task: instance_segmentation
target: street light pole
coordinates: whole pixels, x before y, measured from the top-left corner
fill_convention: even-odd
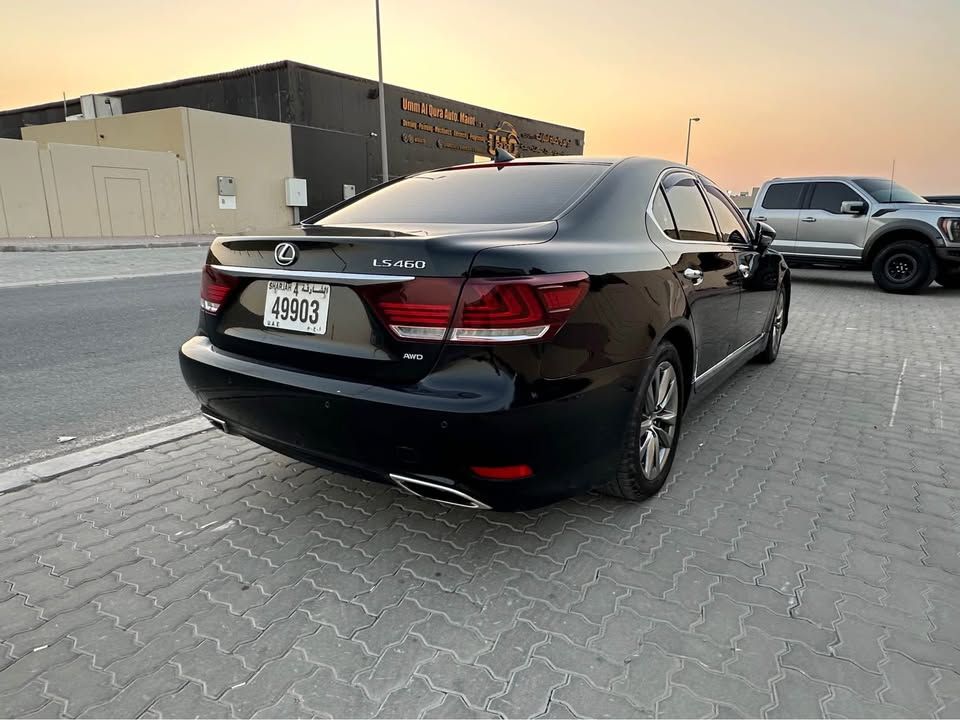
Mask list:
[[[692,124],[694,122],[699,122],[701,118],[697,117],[692,117],[688,119],[688,131],[686,145],[685,160],[684,165],[688,164],[689,160],[689,154],[691,134]]]
[[[382,51],[381,40],[380,13],[380,0],[376,0],[376,21],[377,41],[379,84],[378,94],[379,100],[381,156],[382,156],[382,182],[386,183],[389,179],[388,164],[385,107],[385,101],[383,77]]]

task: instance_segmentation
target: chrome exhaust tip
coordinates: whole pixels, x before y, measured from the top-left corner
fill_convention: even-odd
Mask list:
[[[225,433],[228,433],[227,424],[225,420],[214,416],[201,410],[201,415],[215,428]]]
[[[445,485],[422,479],[398,474],[390,473],[389,478],[402,489],[416,496],[442,504],[471,509],[490,510],[490,506],[476,499],[461,491]]]

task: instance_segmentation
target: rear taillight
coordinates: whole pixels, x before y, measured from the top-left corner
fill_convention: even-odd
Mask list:
[[[494,343],[545,340],[554,336],[583,299],[590,286],[586,273],[565,273],[518,278],[468,279],[460,290],[461,280],[453,278],[419,278],[400,284],[362,287],[361,292],[393,334],[402,339],[440,342],[449,333],[450,342],[469,343]]]
[[[223,303],[239,282],[238,278],[221,273],[209,265],[205,265],[202,272],[201,283],[201,306],[204,311],[213,314],[217,313]]]

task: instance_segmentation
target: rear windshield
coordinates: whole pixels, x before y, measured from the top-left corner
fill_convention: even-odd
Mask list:
[[[401,223],[527,223],[553,219],[565,209],[608,168],[605,164],[556,164],[495,165],[429,172],[401,180],[357,200],[346,207],[321,217],[315,224],[357,224],[394,222]]]

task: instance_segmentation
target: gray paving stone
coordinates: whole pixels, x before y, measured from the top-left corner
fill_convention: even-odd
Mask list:
[[[242,643],[252,640],[260,635],[262,631],[254,625],[253,621],[249,617],[233,615],[224,605],[216,605],[210,609],[192,618],[188,627],[193,627],[200,637],[214,640],[221,651],[232,652]]]
[[[534,647],[547,640],[548,636],[525,621],[518,621],[515,626],[499,635],[493,648],[478,658],[477,662],[488,669],[495,678],[506,680],[517,669],[525,665]]]
[[[485,668],[472,664],[460,663],[451,653],[441,652],[434,658],[420,665],[416,672],[429,680],[431,686],[438,690],[462,695],[471,706],[478,708],[486,707],[488,701],[505,690],[506,684],[501,680],[495,679]]]
[[[91,656],[94,666],[99,669],[103,669],[121,658],[132,656],[143,646],[136,641],[136,636],[132,631],[119,628],[112,618],[103,618],[94,624],[73,631],[69,637],[75,642],[75,649],[79,652]]]
[[[201,595],[194,595],[187,598],[176,601],[157,612],[155,607],[144,601],[144,611],[150,611],[150,616],[136,622],[129,626],[129,630],[136,634],[137,641],[144,644],[162,635],[173,632],[184,626],[188,621],[212,608],[212,604]],[[125,617],[132,617],[131,613],[124,611]],[[101,609],[105,612],[112,614],[101,605]]]
[[[46,683],[45,690],[47,694],[65,701],[66,714],[77,717],[92,706],[97,705],[113,697],[117,692],[108,673],[93,668],[88,657],[81,656],[71,662],[46,671],[43,676]]]
[[[492,711],[511,718],[531,717],[545,713],[553,690],[565,682],[566,676],[550,667],[546,662],[538,658],[532,658],[529,664],[515,671],[510,680],[506,692],[490,701],[489,706]]]
[[[704,718],[711,717],[714,710],[713,705],[698,698],[685,688],[681,686],[675,686],[669,696],[657,703],[656,716],[661,717]]]
[[[533,652],[539,657],[545,659],[553,666],[567,673],[582,675],[597,687],[606,688],[626,670],[626,661],[614,661],[594,649],[588,649],[577,646],[560,636],[551,636],[547,643],[536,647]]]
[[[779,659],[783,667],[796,669],[815,680],[851,689],[865,699],[875,699],[878,693],[883,687],[883,680],[880,674],[868,673],[849,661],[817,654],[802,644],[793,644],[787,653]]]
[[[403,601],[399,605],[387,609],[370,625],[354,633],[353,638],[363,643],[368,652],[378,657],[390,645],[401,641],[415,624],[428,617],[429,613],[410,601]]]
[[[206,640],[195,647],[175,655],[169,660],[172,665],[176,666],[180,675],[198,684],[204,694],[211,698],[218,698],[227,690],[249,679],[253,672],[243,667],[242,661],[236,656],[218,651],[215,641]]]
[[[164,665],[158,670],[146,676],[136,679],[107,702],[88,709],[81,717],[106,718],[126,718],[137,717],[151,705],[158,697],[177,691],[184,685],[184,681],[177,677],[176,670],[170,665]]]
[[[477,631],[470,628],[454,624],[441,615],[433,615],[411,628],[410,634],[420,638],[424,643],[438,650],[449,652],[462,662],[469,663],[475,662],[478,656],[489,649],[494,643],[482,637]]]
[[[653,712],[657,707],[659,702],[668,696],[670,688],[670,678],[681,666],[681,659],[665,653],[655,645],[645,643],[636,655],[630,658],[625,677],[616,680],[613,684],[613,690],[630,700],[633,705],[646,711]]]
[[[278,718],[288,718],[296,720],[301,718],[320,717],[332,717],[325,714],[321,715],[314,715],[304,707],[300,700],[289,691],[285,695],[272,705],[257,711],[252,717],[257,718],[271,719]]]
[[[498,718],[499,716],[482,710],[478,710],[467,705],[459,695],[447,695],[441,704],[433,707],[425,711],[421,716],[424,718],[460,718],[464,719],[477,718]]]
[[[118,589],[100,596],[93,601],[99,612],[115,618],[120,627],[127,628],[132,627],[139,621],[159,614],[160,608],[152,598],[142,596],[129,586],[123,586]]]
[[[355,683],[364,689],[367,695],[377,701],[382,702],[393,692],[406,685],[417,666],[436,655],[436,650],[424,644],[422,640],[411,636],[385,650],[373,667],[358,674]]]
[[[256,669],[268,661],[284,656],[300,638],[313,634],[320,628],[319,624],[310,619],[309,615],[302,610],[296,610],[289,618],[278,620],[272,624],[258,636],[255,640],[241,644],[232,652],[242,658],[246,666],[251,669]]]
[[[760,692],[738,678],[727,674],[713,672],[704,668],[693,660],[684,660],[682,668],[672,675],[672,683],[685,687],[698,697],[718,703],[722,703],[731,706],[747,717],[758,717],[765,706],[771,704],[771,695],[767,692]]]
[[[254,607],[247,611],[245,617],[253,621],[256,626],[263,629],[276,620],[289,617],[300,604],[306,601],[317,597],[320,593],[308,580],[301,580],[295,585],[283,588],[275,594],[263,605]]]
[[[776,704],[765,712],[765,717],[772,718],[809,718],[822,716],[821,702],[830,695],[830,689],[828,685],[812,680],[801,672],[790,669],[784,669],[781,677],[773,683],[774,696]]]
[[[105,668],[108,672],[113,673],[115,683],[122,687],[138,677],[146,674],[159,667],[174,655],[183,650],[197,645],[200,641],[188,626],[184,626],[174,632],[160,636],[139,650],[132,656],[115,661]]]
[[[887,680],[888,686],[880,694],[882,700],[907,709],[920,715],[932,715],[941,704],[935,696],[931,684],[939,677],[936,670],[913,661],[898,653],[890,653],[888,658],[883,662],[880,668]]]
[[[866,700],[848,689],[841,687],[833,687],[831,696],[823,702],[824,710],[829,717],[862,718],[875,718],[879,720],[886,718],[906,718],[917,717],[915,714],[887,703],[882,703]]]
[[[34,629],[10,636],[6,636],[5,641],[12,649],[12,656],[21,657],[39,647],[51,645],[66,635],[96,622],[100,618],[94,606],[88,605],[73,611],[66,612],[58,615]]]
[[[444,701],[444,693],[433,690],[427,682],[422,677],[413,676],[405,686],[391,693],[383,703],[376,714],[375,718],[407,718],[420,717],[428,708],[435,707]]]
[[[553,698],[558,701],[563,703],[581,717],[606,718],[641,718],[654,716],[635,707],[625,698],[597,689],[581,677],[571,676],[569,682],[554,691]]]
[[[40,674],[74,660],[78,657],[71,649],[71,641],[64,639],[49,647],[35,651],[0,670],[0,695],[18,690]]]
[[[211,718],[231,718],[230,709],[225,705],[205,697],[197,684],[189,682],[184,684],[182,688],[174,693],[163,696],[156,700],[151,707],[151,711],[155,712],[157,717],[166,718],[184,718],[188,717]],[[279,715],[271,715],[268,717],[282,717]],[[149,715],[140,715],[141,719]]]
[[[258,711],[271,705],[281,698],[288,688],[301,679],[309,676],[318,671],[316,666],[306,661],[301,651],[294,649],[284,657],[265,664],[250,680],[239,686],[232,687],[223,694],[221,700],[233,709],[234,714],[241,717],[247,717]]]
[[[323,626],[314,634],[297,640],[296,645],[305,655],[310,662],[323,665],[331,669],[340,681],[350,683],[361,670],[370,668],[376,661],[378,657],[367,653],[361,643],[339,637],[331,626]]]
[[[51,699],[43,694],[44,686],[40,680],[25,684],[20,688],[8,694],[0,695],[0,715],[9,718],[18,718],[43,708]]]

